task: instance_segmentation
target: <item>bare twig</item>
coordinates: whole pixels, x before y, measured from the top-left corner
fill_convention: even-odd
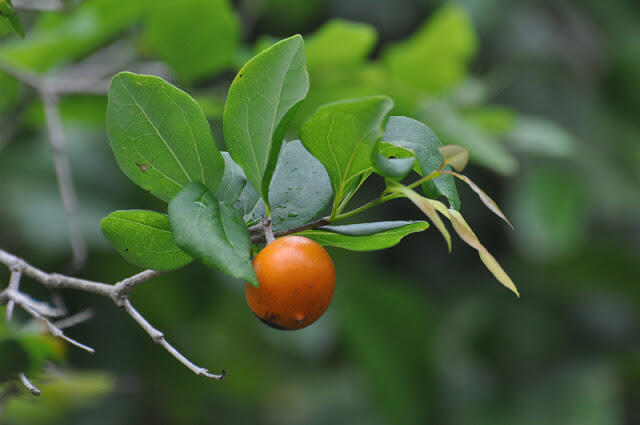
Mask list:
[[[8,289],[16,291],[19,289],[22,273],[21,269],[17,268],[13,268],[11,271],[10,281],[8,287]],[[7,303],[6,312],[6,321],[9,322],[12,320],[14,307],[15,303],[12,299]]]
[[[19,373],[18,375],[18,379],[27,389],[30,393],[38,397],[41,393],[41,391],[33,384],[31,382],[24,373]]]
[[[160,345],[182,364],[199,376],[203,376],[221,381],[227,373],[223,370],[220,374],[212,374],[207,369],[199,367],[194,364],[185,357],[170,344],[166,340],[163,333],[159,331],[150,324],[132,305],[128,298],[124,298],[122,305],[124,309],[145,331],[152,339],[156,343]]]
[[[94,310],[88,309],[79,312],[73,315],[55,322],[52,324],[56,327],[60,329],[64,329],[75,326],[81,323],[91,320],[94,316]]]
[[[34,299],[29,296],[11,288],[8,288],[1,293],[8,297],[10,303],[11,301],[22,306],[27,306],[45,317],[60,317],[64,314],[62,311],[48,304],[48,303],[39,301]]]
[[[52,151],[54,165],[60,193],[67,218],[70,236],[72,255],[72,269],[78,269],[85,263],[87,256],[87,248],[80,229],[77,216],[77,197],[72,178],[69,161],[64,149],[64,134],[58,104],[58,99],[55,89],[55,83],[30,70],[0,58],[0,70],[9,74],[37,90],[43,101],[50,146]]]
[[[147,270],[122,280],[113,285],[81,279],[63,275],[46,273],[23,260],[5,251],[0,248],[0,262],[12,270],[19,270],[21,275],[30,277],[50,289],[66,288],[89,292],[108,297],[117,305],[123,308],[145,331],[154,341],[160,345],[174,357],[197,375],[219,380],[225,377],[224,371],[220,374],[214,374],[203,368],[196,366],[170,344],[166,340],[163,333],[154,328],[133,306],[129,299],[129,293],[139,285],[161,274],[159,271]],[[75,345],[92,352],[92,349],[69,338],[62,332],[61,328],[52,323],[41,314],[20,296],[18,290],[7,288],[0,295],[0,303],[7,303],[12,300],[23,308],[33,317],[43,322],[54,336],[62,338]]]
[[[13,6],[17,9],[33,11],[58,11],[64,9],[64,4],[59,0],[13,0]]]
[[[72,251],[72,267],[75,271],[83,266],[87,258],[87,247],[80,228],[78,217],[77,197],[73,182],[69,160],[67,155],[64,150],[64,134],[58,104],[57,95],[45,89],[42,93],[45,115],[49,136],[49,140],[60,194],[67,217]]]

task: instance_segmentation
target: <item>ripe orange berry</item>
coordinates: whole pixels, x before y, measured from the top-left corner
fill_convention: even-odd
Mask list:
[[[248,305],[258,318],[266,324],[278,329],[289,330],[301,329],[311,324],[321,317],[330,305],[335,289],[336,274],[334,265],[327,251],[318,243],[308,238],[300,236],[285,236],[274,241],[265,247],[252,261],[259,283],[258,288],[245,283],[245,294]]]

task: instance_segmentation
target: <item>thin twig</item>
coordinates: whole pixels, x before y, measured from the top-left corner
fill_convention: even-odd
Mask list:
[[[220,374],[212,374],[207,369],[199,367],[194,364],[185,357],[170,344],[166,340],[163,333],[159,331],[150,324],[132,305],[129,299],[125,298],[122,303],[122,306],[127,313],[139,324],[152,339],[156,343],[160,345],[182,364],[194,372],[197,376],[203,376],[221,381],[227,373],[223,370]]]
[[[24,373],[19,373],[18,376],[19,381],[25,386],[30,393],[38,397],[41,393],[40,389],[35,386],[27,377]]]
[[[92,348],[87,346],[65,335],[63,331],[51,323],[48,319],[29,304],[24,302],[22,297],[18,296],[23,294],[16,294],[15,292],[7,290],[2,293],[1,295],[12,300],[21,307],[34,318],[42,322],[53,336],[60,338],[82,349],[91,353],[96,351]]]
[[[117,305],[123,308],[151,337],[157,343],[184,365],[198,375],[218,380],[223,379],[225,375],[224,371],[220,374],[214,374],[203,368],[196,366],[170,344],[166,340],[163,333],[152,327],[149,323],[131,304],[128,293],[141,284],[161,274],[159,271],[147,270],[122,280],[113,285],[81,279],[63,275],[46,273],[23,260],[5,251],[0,248],[0,262],[12,270],[20,270],[24,276],[30,277],[50,289],[66,288],[89,292],[108,297]],[[45,323],[51,333],[85,349],[93,350],[66,337],[62,331],[47,319],[40,314],[27,303],[21,304],[22,298],[16,297],[13,290],[8,289],[0,293],[0,302],[12,300],[23,307],[29,314]]]
[[[64,314],[62,311],[49,305],[48,303],[39,301],[34,299],[29,296],[11,288],[7,288],[3,293],[9,300],[20,305],[24,305],[36,311],[43,316],[48,317],[60,317]]]
[[[75,326],[81,323],[87,322],[93,318],[95,314],[93,310],[88,309],[79,312],[73,315],[55,322],[54,321],[53,325],[60,329],[64,329]]]
[[[33,71],[29,69],[6,60],[0,57],[0,70],[16,78],[25,84],[28,85],[37,90],[40,91],[44,88],[42,83],[41,76]]]
[[[58,11],[63,9],[64,5],[61,1],[57,0],[13,0],[13,5],[16,9],[34,11]]]
[[[20,286],[21,278],[22,274],[22,270],[18,268],[14,268],[11,272],[10,281],[8,287],[9,290],[13,290],[18,291]],[[12,320],[14,307],[15,303],[12,299],[7,303],[6,312],[6,321],[9,322]]]
[[[57,97],[55,93],[45,90],[42,93],[46,123],[48,128],[49,138],[58,185],[59,191],[67,217],[72,253],[72,270],[78,270],[83,266],[87,258],[87,247],[80,228],[78,217],[77,197],[72,177],[70,163],[67,155],[64,149],[64,135]]]
[[[72,254],[72,269],[77,270],[83,266],[87,257],[87,248],[79,225],[77,209],[77,197],[72,178],[69,160],[64,150],[64,134],[54,82],[26,68],[0,58],[0,70],[9,74],[37,90],[43,101],[45,117],[57,180],[60,194],[67,218]]]

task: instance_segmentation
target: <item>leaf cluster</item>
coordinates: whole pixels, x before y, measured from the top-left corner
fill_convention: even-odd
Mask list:
[[[428,228],[428,222],[393,221],[335,226],[335,222],[353,217],[368,209],[393,199],[406,197],[419,207],[443,235],[450,249],[450,236],[437,213],[449,219],[462,239],[478,251],[482,260],[502,284],[517,292],[514,285],[495,260],[481,244],[460,213],[460,201],[455,184],[456,177],[468,183],[492,211],[506,219],[494,202],[465,176],[453,171],[463,169],[469,157],[467,149],[456,146],[443,146],[433,131],[424,124],[411,118],[390,115],[395,105],[390,97],[377,95],[333,102],[320,106],[300,128],[299,140],[285,141],[291,122],[310,89],[303,37],[296,35],[271,45],[250,59],[240,70],[231,84],[224,108],[223,133],[228,152],[219,152],[203,110],[191,96],[158,77],[123,72],[113,78],[108,95],[107,127],[110,143],[120,168],[132,181],[168,204],[167,214],[139,210],[117,211],[102,220],[103,234],[128,261],[141,267],[163,270],[180,268],[195,258],[207,266],[257,286],[258,282],[251,263],[251,256],[265,229],[264,218],[281,235],[299,232],[323,244],[357,251],[382,249],[395,245],[405,236]],[[346,210],[361,185],[372,175],[379,175],[387,184],[379,197],[359,207]],[[412,175],[418,175],[412,183],[402,183]],[[328,207],[328,216],[316,221],[322,215]],[[420,186],[423,196],[414,190]],[[438,198],[446,199],[447,208]]]

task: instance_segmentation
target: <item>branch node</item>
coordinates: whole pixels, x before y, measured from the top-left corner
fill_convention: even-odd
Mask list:
[[[164,333],[154,329],[151,333],[150,335],[153,341],[157,344],[161,344],[165,339]]]

